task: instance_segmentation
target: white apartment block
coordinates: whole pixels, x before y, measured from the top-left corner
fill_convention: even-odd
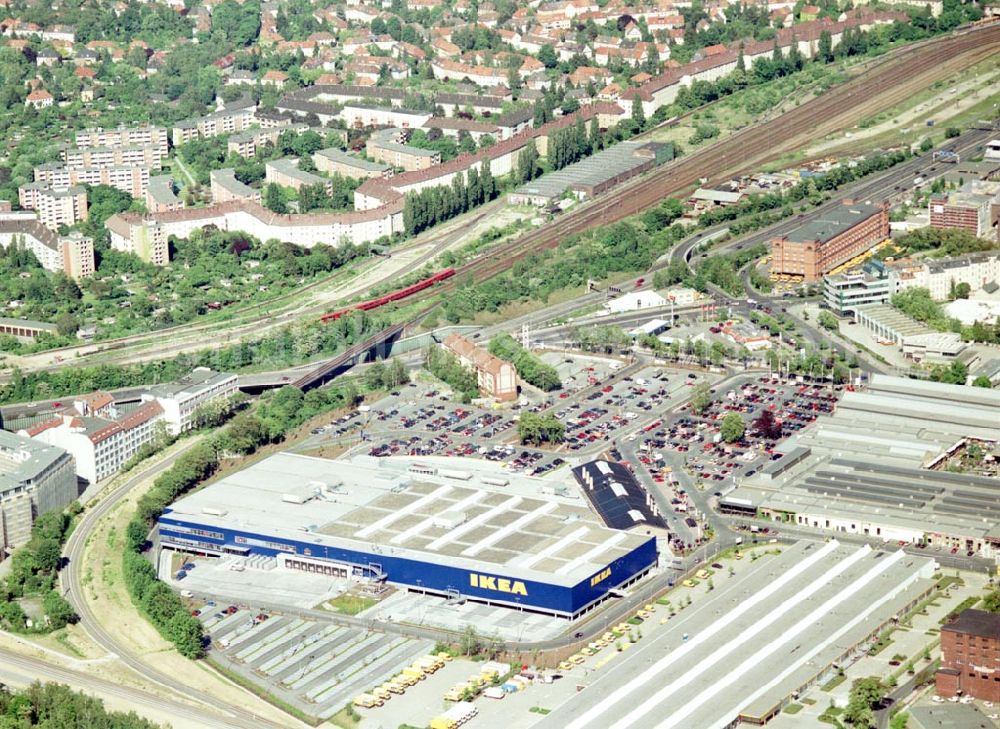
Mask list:
[[[110,234],[111,247],[121,252],[134,254],[144,261],[160,266],[166,266],[169,262],[169,250],[168,229],[155,221],[147,222],[140,218],[136,219],[115,215],[108,219],[106,226]],[[186,210],[178,210],[174,214],[189,212]]]
[[[75,231],[67,236],[59,236],[36,221],[5,220],[0,222],[0,247],[6,248],[12,245],[22,246],[33,253],[41,266],[47,270],[55,272],[61,271],[72,278],[77,279],[92,275],[95,271],[93,240]]]
[[[144,197],[149,184],[150,172],[149,167],[104,167],[72,168],[59,164],[46,164],[35,168],[34,172],[35,182],[46,183],[53,189],[62,190],[78,185],[107,185],[129,194],[136,198]]]
[[[67,167],[75,169],[87,168],[140,167],[146,167],[159,170],[162,166],[162,159],[166,156],[161,147],[156,145],[114,145],[64,149],[62,153],[63,159]]]
[[[26,183],[19,188],[19,202],[22,208],[36,211],[42,224],[52,230],[57,230],[60,225],[72,226],[76,223],[87,219],[87,194],[84,187],[75,185],[64,189],[54,189],[47,183]]]
[[[162,158],[168,154],[169,135],[167,129],[160,127],[145,126],[127,127],[122,126],[114,129],[91,128],[78,131],[75,137],[75,143],[77,147],[98,147],[144,145],[149,145],[157,147]]]
[[[174,125],[171,132],[173,146],[179,146],[196,138],[203,137],[208,138],[242,131],[257,123],[255,116],[256,106],[251,106],[240,109],[219,111],[199,118],[181,121]]]

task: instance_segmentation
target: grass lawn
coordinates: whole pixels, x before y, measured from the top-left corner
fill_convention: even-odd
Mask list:
[[[322,609],[330,610],[348,615],[356,615],[365,610],[375,605],[377,601],[371,598],[346,593],[321,604]]]

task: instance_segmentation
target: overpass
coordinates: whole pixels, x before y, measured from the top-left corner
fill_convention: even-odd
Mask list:
[[[397,340],[410,322],[398,323],[352,346],[336,357],[321,363],[313,369],[289,384],[304,391],[310,390],[325,384],[370,354],[383,359],[390,351],[393,343]]]

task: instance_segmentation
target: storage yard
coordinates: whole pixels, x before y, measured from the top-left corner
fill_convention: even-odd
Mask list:
[[[384,683],[400,673],[413,661],[433,649],[433,643],[298,618],[210,604],[204,607],[200,617],[213,643],[212,656],[217,662],[261,685],[280,699],[296,706],[309,715],[322,719],[330,717],[356,696]]]

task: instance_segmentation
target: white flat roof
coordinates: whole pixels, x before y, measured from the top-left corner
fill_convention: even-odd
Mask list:
[[[387,555],[429,561],[472,569],[490,569],[546,582],[571,586],[649,540],[651,536],[608,529],[594,513],[575,484],[508,473],[487,462],[463,459],[458,470],[454,459],[436,458],[411,459],[358,457],[348,460],[331,460],[280,452],[176,502],[164,516],[201,524]]]

